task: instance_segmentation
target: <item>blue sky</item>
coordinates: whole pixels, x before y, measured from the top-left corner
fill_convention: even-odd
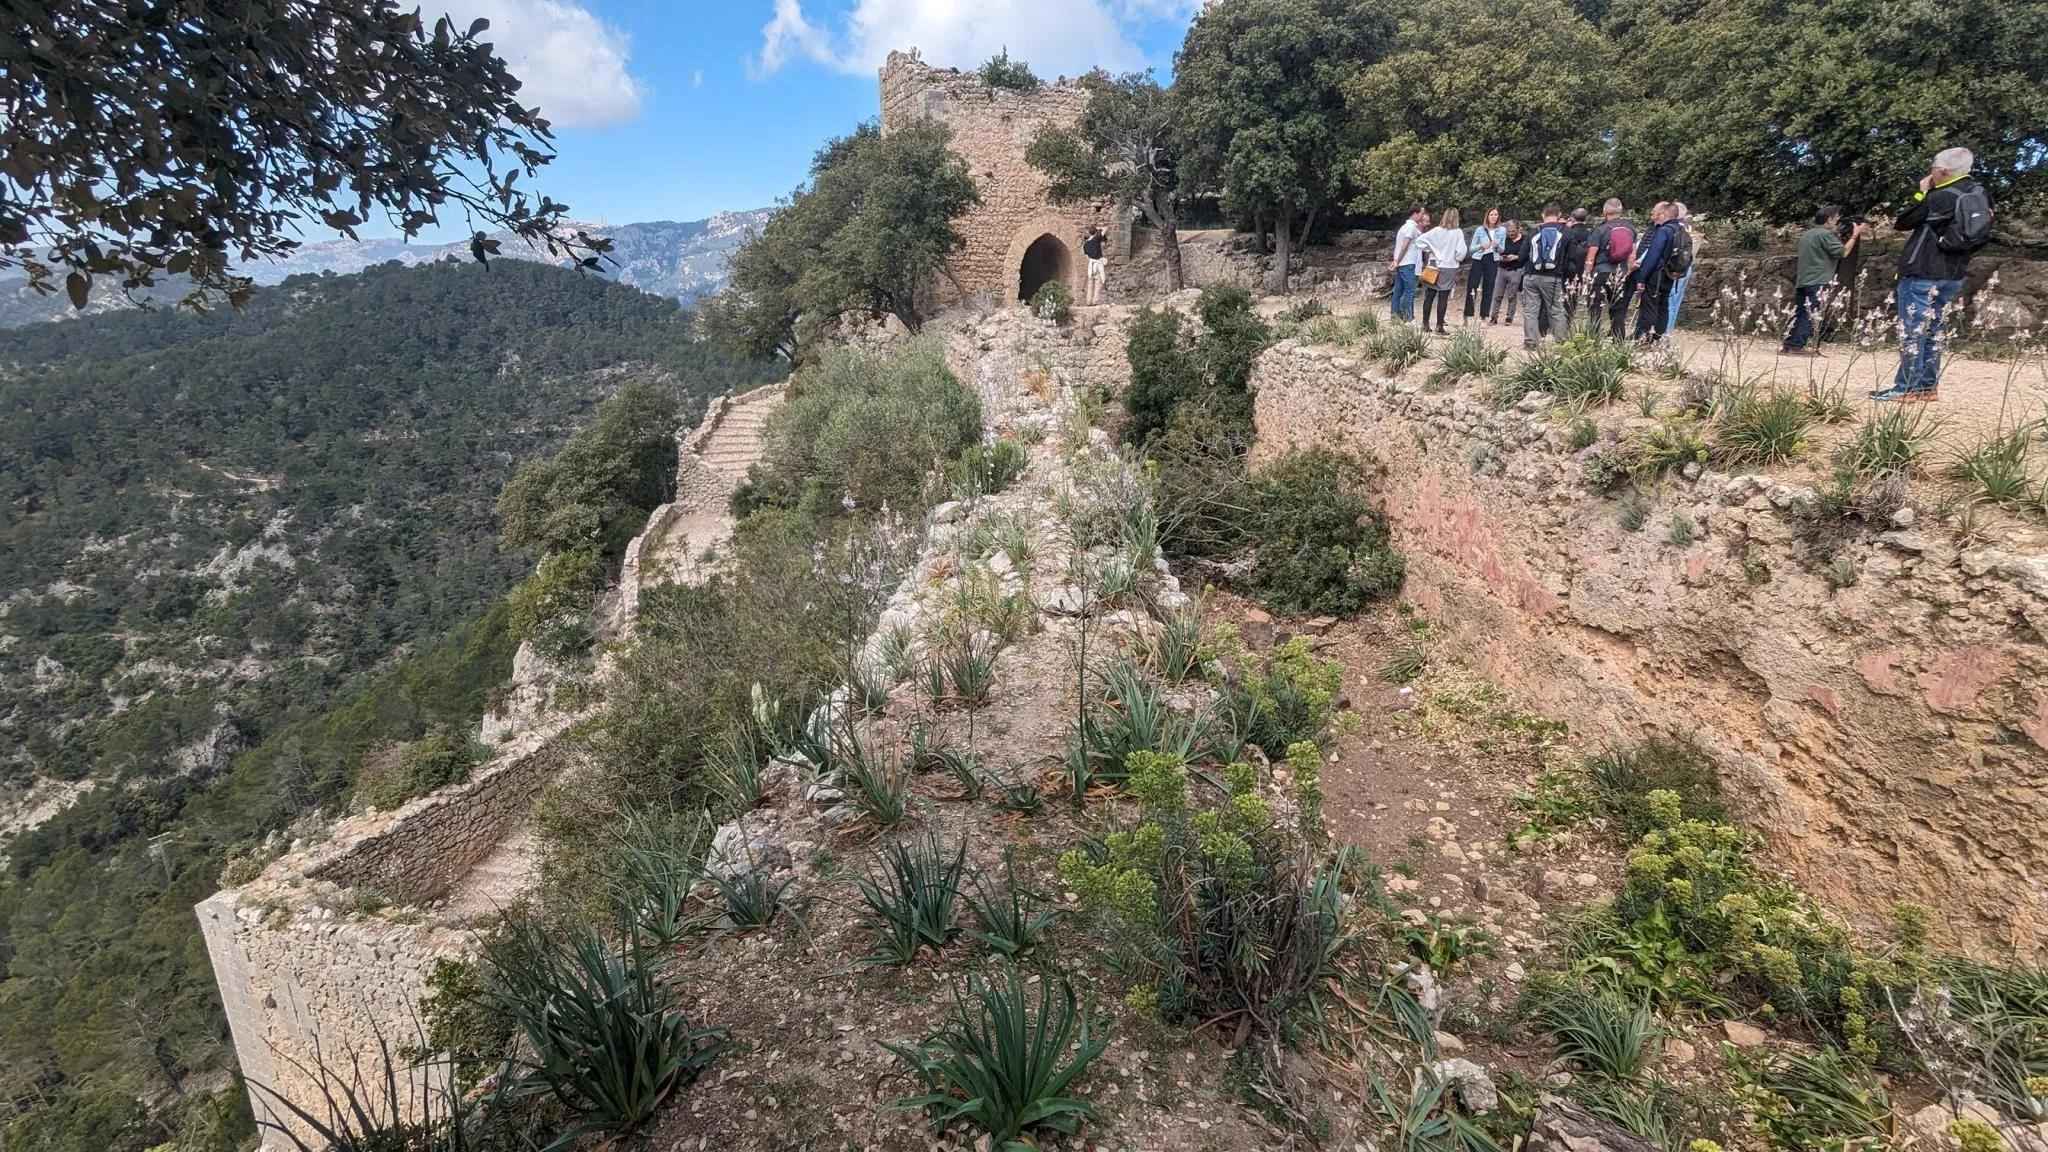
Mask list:
[[[1048,79],[1099,63],[1119,70],[1154,66],[1164,76],[1198,0],[567,0],[442,0],[456,17],[488,16],[493,26],[488,36],[524,82],[523,94],[555,122],[559,156],[537,183],[582,219],[617,223],[656,219],[696,219],[721,210],[765,207],[795,188],[819,144],[877,114],[876,67],[890,48],[918,47],[931,64],[972,68],[1004,46]]]

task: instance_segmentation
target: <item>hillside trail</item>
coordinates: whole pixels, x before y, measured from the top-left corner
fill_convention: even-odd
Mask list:
[[[1685,326],[1669,336],[1677,360],[1692,375],[1724,370],[1767,387],[1775,385],[1803,394],[1811,387],[1819,391],[1839,386],[1857,409],[1868,406],[1867,393],[1890,387],[1899,360],[1896,346],[1861,347],[1853,343],[1817,344],[1818,356],[1781,356],[1779,338],[1745,338],[1710,329]],[[1924,407],[1939,424],[1934,441],[1947,453],[1966,451],[1994,434],[2048,414],[2048,359],[2037,349],[2017,363],[1963,352],[1945,355],[1938,401]],[[1455,318],[1446,324],[1449,331],[1475,330],[1492,344],[1521,354],[1523,330],[1519,314],[1514,324],[1487,324],[1474,317],[1466,324]],[[1657,382],[1667,394],[1675,392],[1675,384]]]
[[[661,524],[648,542],[640,576],[642,589],[665,583],[696,583],[710,573],[709,564],[731,539],[734,521],[727,502],[762,454],[764,432],[769,419],[782,403],[782,386],[770,386],[736,397],[714,427],[693,448],[685,448],[684,475],[680,476],[674,514]]]

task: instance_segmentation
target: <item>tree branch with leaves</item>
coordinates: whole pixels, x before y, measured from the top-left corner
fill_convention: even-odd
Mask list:
[[[562,228],[566,206],[518,187],[553,158],[549,122],[516,99],[520,84],[483,36],[489,24],[480,18],[461,30],[444,16],[431,24],[390,0],[213,0],[199,5],[152,0],[43,0],[7,6],[10,36],[0,39],[0,269],[20,268],[37,291],[54,292],[60,279],[74,306],[85,306],[96,278],[113,278],[128,291],[151,287],[159,275],[187,275],[196,287],[185,302],[197,307],[220,295],[239,306],[251,287],[230,265],[288,254],[309,221],[349,236],[379,215],[408,238],[456,213],[473,229],[472,252],[481,261],[498,247],[489,230],[502,230],[594,267],[610,242]]]
[[[1048,199],[1061,205],[1114,200],[1120,207],[1135,208],[1160,235],[1172,292],[1184,286],[1178,231],[1177,193],[1179,188],[1178,113],[1171,91],[1158,84],[1149,73],[1131,73],[1116,78],[1098,71],[1080,81],[1090,97],[1086,111],[1074,128],[1044,128],[1027,149],[1026,160],[1048,177]]]

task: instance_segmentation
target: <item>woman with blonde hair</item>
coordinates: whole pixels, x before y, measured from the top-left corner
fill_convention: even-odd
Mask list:
[[[1457,207],[1446,207],[1436,226],[1424,234],[1417,242],[1423,248],[1425,265],[1420,276],[1426,288],[1421,316],[1423,330],[1430,329],[1430,312],[1432,305],[1436,309],[1435,332],[1448,335],[1445,321],[1451,296],[1455,290],[1459,267],[1468,254],[1469,249]]]

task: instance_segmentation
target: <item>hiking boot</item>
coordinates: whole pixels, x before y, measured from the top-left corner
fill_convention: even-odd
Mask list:
[[[1939,398],[1937,389],[1914,389],[1901,394],[1897,399],[1902,403],[1932,403],[1937,402]]]

